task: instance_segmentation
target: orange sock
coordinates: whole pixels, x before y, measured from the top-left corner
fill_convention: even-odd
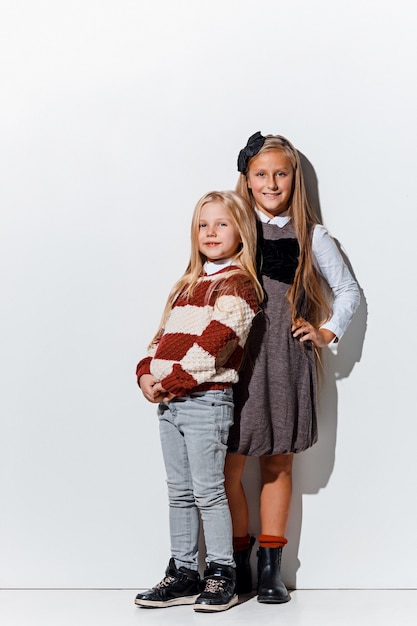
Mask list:
[[[287,543],[287,539],[283,537],[276,536],[270,535],[261,535],[258,537],[259,545],[260,547],[271,548],[276,548],[285,546]]]
[[[249,534],[245,535],[247,536],[241,537],[233,537],[233,549],[236,551],[240,551],[249,549],[251,544],[250,543],[250,539],[251,539]]]

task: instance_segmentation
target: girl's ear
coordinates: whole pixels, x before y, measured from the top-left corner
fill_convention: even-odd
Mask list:
[[[248,189],[252,189],[251,188],[247,175],[246,177],[246,181]]]

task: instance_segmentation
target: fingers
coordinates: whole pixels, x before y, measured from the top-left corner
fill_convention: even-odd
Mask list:
[[[335,338],[335,334],[331,331],[324,329],[318,329],[304,320],[296,320],[292,326],[293,337],[298,338],[300,342],[304,342],[311,341],[316,348],[323,348]]]
[[[143,394],[146,399],[150,402],[155,402],[158,400],[155,400],[155,396],[154,392],[152,388],[148,389],[143,389]]]
[[[174,394],[168,392],[164,389],[160,383],[156,383],[148,390],[145,396],[149,401],[154,403],[167,402],[171,400],[175,397]]]
[[[163,393],[158,393],[150,392],[148,393],[144,393],[144,395],[147,400],[152,403],[159,403],[166,400]]]
[[[156,386],[154,380],[154,379],[142,377],[140,383],[141,390],[144,396],[148,401],[153,403],[160,402],[162,398],[159,398],[162,394],[156,390]]]
[[[303,342],[311,341],[315,346],[320,347],[321,341],[320,334],[317,329],[305,320],[300,318],[294,321],[291,329],[293,333],[293,338],[298,338],[300,342],[305,343]]]
[[[171,393],[164,389],[160,382],[155,380],[154,376],[150,374],[143,374],[137,382],[145,398],[150,402],[155,403],[166,402],[172,400],[175,396]]]
[[[300,341],[308,339],[306,335],[313,333],[315,330],[313,326],[309,323],[303,319],[300,318],[295,320],[291,328],[294,337],[299,337]]]

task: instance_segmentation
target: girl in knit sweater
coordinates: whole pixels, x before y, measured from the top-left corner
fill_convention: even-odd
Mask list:
[[[150,345],[148,355],[136,366],[138,383],[146,399],[158,405],[161,442],[167,477],[170,517],[171,556],[164,579],[153,588],[136,596],[136,605],[150,607],[163,607],[181,604],[193,604],[196,611],[223,611],[237,603],[235,567],[233,556],[231,519],[224,487],[224,465],[228,435],[233,419],[232,385],[237,381],[245,343],[263,295],[262,289],[257,279],[255,266],[256,226],[252,208],[236,192],[212,192],[203,196],[197,204],[193,215],[191,231],[192,250],[189,264],[183,276],[174,286],[168,298],[160,327]],[[203,586],[199,582],[198,565],[199,513],[202,520],[206,544],[207,562]]]

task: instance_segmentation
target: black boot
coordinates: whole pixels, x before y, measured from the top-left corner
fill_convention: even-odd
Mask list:
[[[281,573],[280,575],[282,547],[272,548],[259,547],[258,554],[258,602],[267,603],[283,603],[289,601],[290,597],[286,587],[281,579]]]
[[[251,592],[253,588],[252,583],[252,576],[250,564],[250,558],[255,539],[254,537],[250,537],[250,544],[248,548],[243,550],[237,550],[233,553],[236,566],[236,592],[239,594],[246,594]]]
[[[138,593],[135,600],[136,604],[144,607],[153,608],[160,608],[178,605],[189,604],[193,604],[200,592],[200,578],[198,572],[184,567],[177,568],[175,564],[174,558],[171,558],[165,573],[164,579],[153,588],[143,593]]]
[[[194,611],[200,611],[213,612],[226,610],[238,603],[238,597],[235,590],[236,584],[236,571],[233,567],[211,562],[204,573],[204,581],[205,585],[204,590],[197,599],[194,605]]]

